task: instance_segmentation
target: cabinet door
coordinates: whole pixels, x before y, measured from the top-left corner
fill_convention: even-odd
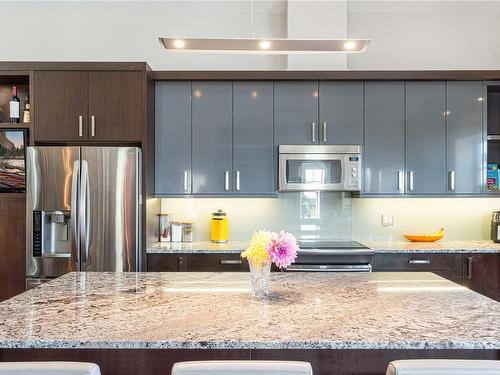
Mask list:
[[[222,255],[216,254],[193,254],[188,257],[187,272],[230,272],[249,271],[248,261],[241,258],[240,254],[226,254]]]
[[[319,87],[319,144],[354,145],[363,145],[363,83],[341,82],[320,82]]]
[[[36,101],[34,112],[34,118],[36,125],[34,128],[34,138],[36,142],[55,142],[78,141],[87,140],[88,108],[88,87],[87,83],[88,73],[76,71],[37,71],[35,74],[34,94]]]
[[[404,83],[400,82],[365,83],[365,136],[364,159],[364,193],[371,194],[404,194]]]
[[[147,268],[148,272],[183,272],[187,271],[187,254],[153,254],[147,254]]]
[[[155,194],[191,194],[191,82],[157,82],[155,88]]]
[[[482,111],[482,82],[472,82],[447,82],[447,89],[447,164],[448,182],[447,187],[448,193],[465,194],[481,193],[482,187]]]
[[[462,254],[430,254],[426,253],[420,254],[414,254],[375,254],[375,260],[374,271],[379,272],[393,271],[396,272],[406,271],[413,272],[432,272],[440,276],[462,285]]]
[[[275,124],[276,144],[303,145],[318,143],[318,86],[317,82],[279,82],[275,83],[274,94],[274,118]]]
[[[232,169],[232,84],[225,82],[193,82],[192,107],[192,138],[193,194],[222,194],[231,193],[233,187],[231,175]]]
[[[89,128],[88,132],[90,141],[109,141],[113,142],[128,141],[142,141],[142,130],[145,120],[144,96],[145,96],[143,72],[119,72],[109,71],[107,72],[89,72]]]
[[[464,285],[474,291],[480,293],[498,301],[500,301],[500,254],[469,254],[464,256]]]
[[[406,84],[406,167],[408,175],[407,182],[407,194],[446,194],[446,164],[445,159],[446,155],[445,128],[445,82],[412,82]]]
[[[261,82],[234,82],[233,87],[233,149],[234,191],[238,194],[272,194],[276,192],[275,185],[273,135],[273,83]]]

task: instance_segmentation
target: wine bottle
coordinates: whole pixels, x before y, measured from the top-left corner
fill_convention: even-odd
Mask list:
[[[20,101],[18,97],[17,96],[17,87],[15,86],[14,85],[12,90],[13,92],[12,96],[10,100],[10,122],[13,123],[17,123],[19,122],[20,114]]]
[[[25,123],[30,123],[30,107],[29,94],[27,94],[25,98],[24,105],[23,114],[23,118],[22,122]]]

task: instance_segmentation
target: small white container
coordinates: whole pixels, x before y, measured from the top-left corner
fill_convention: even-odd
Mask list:
[[[182,223],[176,222],[172,222],[171,225],[171,242],[182,242],[183,227]]]

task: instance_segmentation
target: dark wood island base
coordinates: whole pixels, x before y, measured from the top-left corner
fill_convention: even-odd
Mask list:
[[[221,349],[0,349],[0,361],[44,361],[48,360],[67,361],[85,361],[97,363],[100,367],[102,375],[169,375],[174,363],[182,361],[205,360],[289,360],[306,361],[312,364],[314,375],[384,375],[389,362],[398,359],[467,359],[500,360],[500,350],[394,350],[346,349],[340,350],[318,349],[289,349],[285,350],[271,349],[267,350]]]

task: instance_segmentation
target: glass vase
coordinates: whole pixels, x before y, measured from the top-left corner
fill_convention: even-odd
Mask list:
[[[271,260],[263,260],[261,261],[249,261],[250,271],[251,277],[252,297],[258,299],[264,299],[268,297],[269,291],[269,287],[271,264]]]

